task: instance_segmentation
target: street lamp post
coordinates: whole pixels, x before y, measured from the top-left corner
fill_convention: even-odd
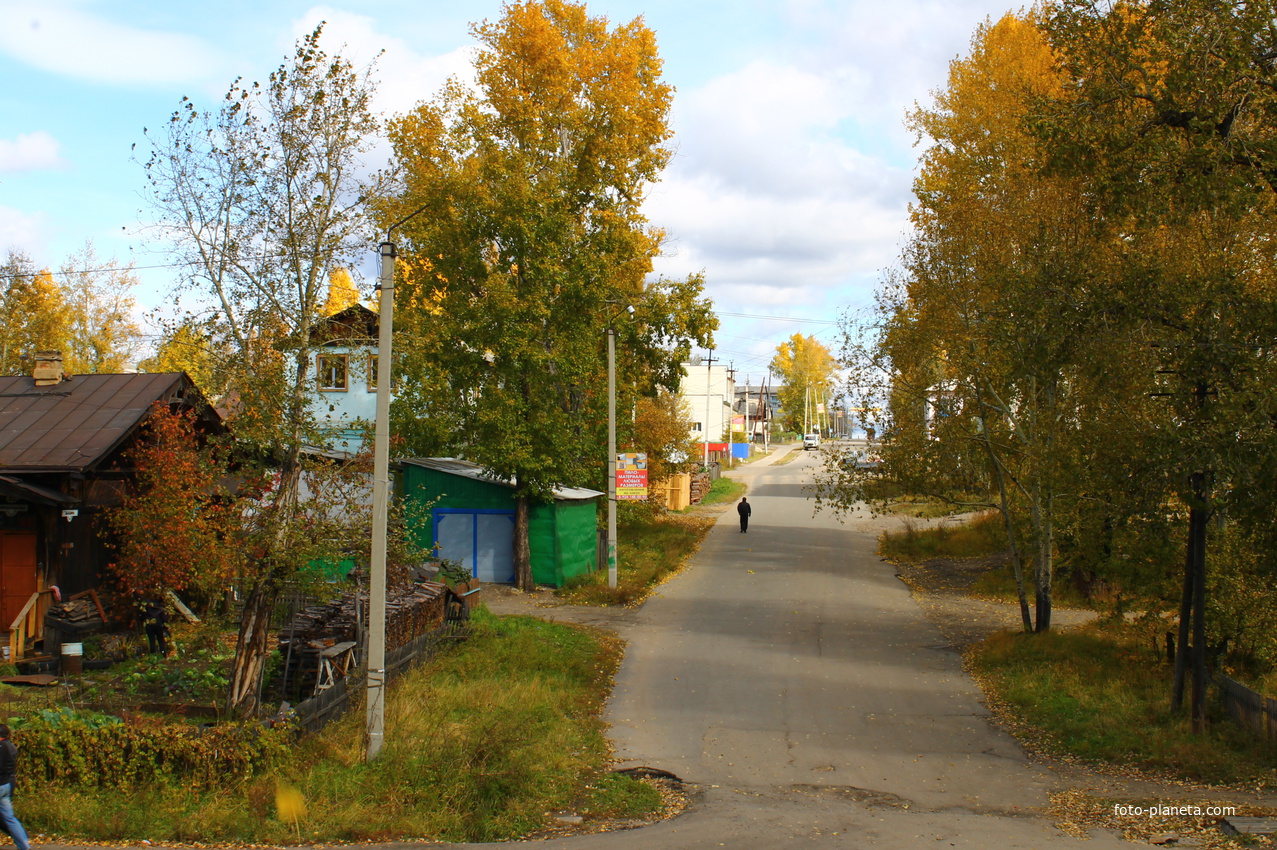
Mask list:
[[[366,713],[367,725],[366,760],[372,762],[381,750],[384,738],[385,652],[385,630],[387,515],[389,469],[388,424],[390,373],[389,367],[392,343],[395,245],[387,233],[387,240],[379,245],[380,264],[379,343],[378,347],[374,457],[374,476],[372,536],[371,551]]]
[[[384,738],[386,670],[385,662],[386,576],[387,524],[389,489],[389,406],[393,370],[391,361],[393,328],[395,244],[392,240],[393,231],[427,208],[423,207],[388,227],[386,240],[379,244],[380,263],[379,290],[379,322],[374,453],[373,509],[371,548],[366,710],[366,761],[372,762],[382,749]]]
[[[618,587],[618,571],[617,548],[618,535],[617,524],[617,461],[616,440],[615,331],[613,325],[615,315],[609,321],[607,332],[608,402],[608,519],[607,534],[608,582],[610,590]],[[627,305],[624,312],[630,316],[634,316],[635,308],[631,305]]]
[[[608,568],[608,585],[610,589],[616,589],[618,585],[617,540],[617,472],[615,382],[615,330],[609,325],[607,332],[608,378],[608,522],[607,534]]]

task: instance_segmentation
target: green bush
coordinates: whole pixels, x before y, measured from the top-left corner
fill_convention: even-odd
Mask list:
[[[171,780],[188,788],[211,789],[232,784],[278,765],[295,741],[295,731],[286,728],[266,729],[256,723],[229,723],[207,728],[175,725],[149,726],[126,725],[113,716],[63,710],[45,710],[34,716],[14,721],[14,741],[22,748],[24,776],[39,777],[58,786],[133,789]]]

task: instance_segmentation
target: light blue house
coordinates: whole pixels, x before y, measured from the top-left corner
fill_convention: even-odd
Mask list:
[[[353,453],[362,448],[365,429],[375,421],[376,409],[378,315],[359,303],[322,320],[312,338],[318,348],[313,365],[315,378],[312,402],[317,421],[334,450]]]

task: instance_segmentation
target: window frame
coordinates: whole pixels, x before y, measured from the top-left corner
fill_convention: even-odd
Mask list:
[[[350,381],[349,355],[344,353],[317,353],[316,358],[316,387],[319,392],[348,392]],[[341,372],[342,382],[341,386],[325,384],[325,371],[324,366],[326,360],[341,361]]]

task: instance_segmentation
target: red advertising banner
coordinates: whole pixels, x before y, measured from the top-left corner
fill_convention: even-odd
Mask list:
[[[618,453],[617,458],[616,489],[616,499],[621,500],[646,500],[648,496],[648,481],[647,458],[646,453]]]

